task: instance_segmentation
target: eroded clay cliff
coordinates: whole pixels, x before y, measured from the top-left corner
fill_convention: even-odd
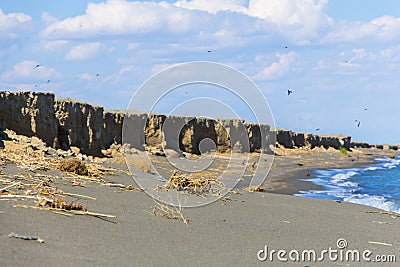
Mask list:
[[[305,133],[298,133],[286,130],[272,131],[269,125],[260,125],[236,119],[226,119],[214,120],[206,118],[167,116],[160,114],[131,114],[127,115],[123,112],[105,111],[100,107],[76,101],[66,100],[55,100],[54,95],[49,93],[19,92],[0,92],[0,130],[9,129],[26,136],[35,136],[43,140],[47,145],[66,150],[73,146],[79,148],[81,153],[97,156],[101,156],[101,150],[109,148],[113,144],[122,144],[123,140],[132,147],[140,150],[149,149],[159,150],[165,148],[198,154],[212,150],[220,152],[271,152],[271,145],[276,143],[287,148],[302,147],[332,147],[337,149],[341,147],[349,149],[356,144],[351,142],[351,136],[316,135]]]

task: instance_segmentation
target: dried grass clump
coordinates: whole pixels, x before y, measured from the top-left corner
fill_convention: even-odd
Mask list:
[[[44,197],[41,197],[38,202],[38,205],[42,207],[49,206],[47,207],[65,210],[72,210],[87,211],[87,208],[81,204],[78,203],[68,202],[64,199],[56,197],[52,198],[52,199]]]
[[[190,220],[182,215],[182,208],[180,207],[169,206],[165,204],[158,202],[156,202],[156,204],[152,211],[153,215],[163,217],[169,219],[176,219],[181,220],[186,224],[188,224]]]
[[[243,189],[249,192],[265,192],[265,188],[264,188],[260,186],[250,186],[252,187],[247,187]]]
[[[70,159],[67,159],[62,161],[58,163],[56,167],[57,169],[62,171],[74,173],[79,175],[83,175],[85,176],[89,175],[89,173],[88,168],[87,168],[85,163],[78,159],[74,158]]]
[[[213,179],[201,177],[195,177],[192,175],[188,175],[178,170],[174,170],[170,178],[164,187],[167,190],[171,189],[175,189],[179,191],[184,190],[188,191],[192,193],[200,194],[210,192],[212,186],[215,185],[221,188],[223,187],[223,184]]]

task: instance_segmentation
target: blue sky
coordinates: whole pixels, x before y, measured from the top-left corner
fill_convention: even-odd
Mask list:
[[[319,127],[321,133],[343,133],[351,135],[353,139],[375,143],[400,143],[400,124],[397,116],[400,97],[400,1],[351,0],[255,0],[131,1],[119,0],[99,1],[65,0],[59,1],[37,0],[34,5],[21,0],[0,1],[0,90],[26,90],[54,92],[58,97],[69,97],[100,105],[108,109],[125,109],[135,91],[151,76],[168,66],[189,61],[212,61],[232,66],[252,79],[260,89],[269,103],[277,127],[300,131],[313,132]],[[189,86],[176,91],[165,100],[159,111],[168,112],[164,107],[173,107],[193,97],[210,97],[221,101],[229,98],[219,90],[197,86]],[[240,114],[241,108],[239,104],[230,108]],[[196,109],[195,115],[201,115],[201,109]],[[287,96],[287,90],[292,90],[293,94]]]

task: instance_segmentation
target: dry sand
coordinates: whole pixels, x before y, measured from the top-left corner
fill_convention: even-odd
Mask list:
[[[257,260],[257,253],[267,245],[270,250],[314,250],[318,253],[325,249],[337,249],[336,241],[342,237],[349,243],[347,249],[363,251],[372,250],[372,259],[376,255],[395,255],[400,262],[400,217],[368,212],[379,212],[379,210],[361,205],[314,199],[308,199],[273,193],[256,193],[230,194],[231,201],[218,201],[202,207],[182,209],[182,214],[191,221],[186,225],[180,220],[154,216],[152,212],[155,202],[143,192],[121,191],[115,188],[94,183],[85,187],[73,186],[69,183],[60,183],[59,187],[67,192],[95,197],[96,200],[80,198],[78,202],[88,206],[89,210],[118,216],[115,218],[102,218],[83,215],[67,216],[47,211],[12,207],[16,204],[28,204],[30,200],[0,200],[0,266],[109,266],[113,265],[130,266],[187,266],[218,265],[227,266],[270,265],[323,266],[364,266],[373,265],[362,261],[358,263],[350,262],[330,261],[326,258],[324,262],[283,263],[276,259],[272,262],[268,259],[264,262]],[[355,151],[345,156],[336,151],[292,151],[280,150],[281,156],[276,157],[271,173],[265,184],[267,191],[292,194],[300,189],[313,188],[309,183],[298,182],[296,178],[306,178],[312,169],[320,168],[347,167],[370,163],[374,156],[391,152],[372,150]],[[117,176],[108,176],[104,178],[115,183],[132,184],[132,179],[129,175],[121,173]],[[20,234],[38,236],[44,239],[44,243],[7,237],[12,232]],[[20,172],[13,164],[7,164],[2,167],[3,172],[8,174]],[[376,266],[398,266],[394,263],[374,264]],[[63,175],[59,171],[51,175]]]

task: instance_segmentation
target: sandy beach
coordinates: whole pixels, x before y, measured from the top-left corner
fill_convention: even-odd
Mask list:
[[[61,266],[290,266],[308,267],[400,266],[400,125],[397,113],[400,97],[400,1],[270,0],[137,0],[25,1],[15,0],[0,2],[0,267]]]
[[[337,151],[318,150],[300,151],[280,149],[276,157],[269,176],[264,185],[267,192],[247,192],[240,190],[241,194],[228,194],[229,200],[220,200],[205,206],[180,210],[182,215],[190,221],[186,224],[180,219],[170,219],[152,214],[156,202],[144,192],[122,190],[102,184],[92,183],[82,186],[75,186],[60,179],[65,173],[58,171],[42,171],[53,176],[59,189],[86,197],[74,198],[91,211],[117,216],[113,218],[72,214],[29,208],[32,204],[31,199],[2,198],[0,202],[0,237],[1,241],[0,266],[41,266],[45,265],[70,266],[180,266],[184,265],[197,266],[209,265],[234,266],[262,265],[329,266],[383,266],[361,258],[360,262],[332,260],[326,254],[323,261],[317,261],[321,251],[331,249],[340,251],[357,250],[361,253],[367,250],[371,251],[368,259],[373,260],[379,255],[399,257],[400,240],[398,234],[400,227],[400,218],[370,207],[333,201],[295,197],[290,195],[301,190],[314,187],[310,183],[298,181],[298,178],[307,178],[313,169],[347,167],[372,163],[374,157],[394,153],[381,150],[355,150],[345,155]],[[314,250],[317,256],[316,262],[307,260],[296,262],[287,258],[288,262],[280,261],[274,253],[262,261],[266,246],[269,252],[273,250],[297,251]],[[124,164],[102,159],[102,166],[118,166],[121,171],[116,175],[105,175],[103,181],[127,185],[133,182]],[[2,163],[2,177],[30,172],[16,167],[13,163]],[[24,240],[8,237],[10,233],[35,236],[45,239],[43,243],[32,240]],[[338,249],[338,241],[347,243],[347,247]],[[397,263],[385,263],[384,266],[395,266]],[[143,177],[150,174],[142,173]]]

